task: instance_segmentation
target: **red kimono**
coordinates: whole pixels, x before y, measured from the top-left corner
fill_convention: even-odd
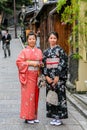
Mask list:
[[[16,62],[19,72],[19,78],[21,85],[21,103],[20,118],[31,120],[36,119],[37,117],[38,103],[39,93],[39,89],[37,85],[38,71],[38,67],[35,67],[35,68],[31,66],[29,66],[27,61],[29,60],[31,63],[31,61],[35,62],[39,62],[39,64],[42,60],[42,54],[41,50],[35,47],[34,49],[33,47],[33,49],[28,46],[28,47],[22,50],[17,59]]]

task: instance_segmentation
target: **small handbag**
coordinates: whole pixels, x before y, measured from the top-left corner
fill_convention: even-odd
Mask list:
[[[52,90],[49,90],[47,94],[46,101],[51,104],[57,106],[58,104],[58,96],[56,92]]]
[[[37,85],[39,88],[47,86],[46,85],[46,83],[45,76],[41,74],[41,76],[40,74],[37,81]]]

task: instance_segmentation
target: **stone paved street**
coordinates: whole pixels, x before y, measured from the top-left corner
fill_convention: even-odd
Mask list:
[[[31,125],[29,124],[25,124],[24,121],[19,118],[20,106],[20,84],[18,78],[18,73],[17,68],[15,62],[18,55],[22,48],[21,44],[20,43],[19,39],[12,39],[11,42],[11,57],[3,58],[4,56],[3,51],[1,45],[0,46],[0,130],[87,130],[87,119],[86,119],[68,102],[69,119],[64,120],[63,119],[64,125],[60,126],[51,126],[49,123],[51,119],[46,118],[45,101],[46,98],[45,93],[45,88],[41,88],[40,92],[39,109],[38,113],[39,117],[38,118],[40,119],[40,123],[38,124]]]

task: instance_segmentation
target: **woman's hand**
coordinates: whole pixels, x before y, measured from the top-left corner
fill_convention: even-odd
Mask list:
[[[38,63],[34,61],[28,61],[30,60],[27,61],[29,66],[38,67],[39,67],[39,63]]]
[[[46,76],[46,79],[49,84],[51,84],[53,81],[50,77]]]
[[[57,84],[59,80],[59,77],[57,76],[56,75],[53,81],[53,86]]]
[[[37,63],[33,63],[34,68],[35,67],[39,67],[39,64]]]

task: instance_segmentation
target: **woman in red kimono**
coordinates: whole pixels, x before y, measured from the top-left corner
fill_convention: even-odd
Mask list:
[[[42,60],[42,51],[39,49],[35,47],[36,41],[36,37],[34,33],[32,32],[30,32],[27,39],[28,45],[26,48],[21,51],[16,61],[17,66],[18,68],[19,74],[19,78],[21,85],[21,103],[20,118],[25,119],[25,122],[28,123],[39,123],[39,120],[37,118],[38,105],[39,93],[39,89],[37,85],[38,74],[39,68],[41,64]]]

